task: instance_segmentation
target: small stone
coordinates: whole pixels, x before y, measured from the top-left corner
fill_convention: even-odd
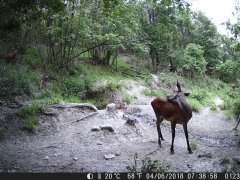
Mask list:
[[[76,161],[79,159],[76,157],[72,158]]]
[[[101,125],[101,130],[107,130],[111,132],[114,132],[114,128],[113,130],[112,126],[108,125],[103,125],[102,127]]]
[[[209,153],[205,153],[207,154],[202,154],[198,155],[198,158],[206,157],[207,158],[212,158],[212,155]]]
[[[117,111],[116,106],[114,103],[110,103],[112,104],[108,104],[106,107],[106,110],[110,112],[116,112]]]
[[[127,119],[126,120],[126,124],[130,125],[135,126],[135,125],[138,121],[136,117],[132,115],[123,115],[123,118]]]
[[[117,156],[120,156],[120,153],[118,152],[114,154]]]
[[[107,160],[112,159],[116,157],[116,155],[112,154],[106,154],[108,155],[104,155],[104,158]]]
[[[44,159],[45,160],[49,160],[49,156],[45,156]]]
[[[96,132],[96,131],[100,131],[100,127],[93,127],[92,126],[91,131]]]
[[[187,164],[188,169],[189,168],[191,168],[193,167],[189,164]]]
[[[102,145],[104,143],[100,142],[97,142],[97,145]]]
[[[15,173],[18,172],[14,169],[10,169],[12,170],[7,170],[7,172],[11,173]]]

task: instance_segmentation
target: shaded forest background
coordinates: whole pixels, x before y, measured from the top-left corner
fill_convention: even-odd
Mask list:
[[[36,116],[42,113],[45,105],[64,101],[79,102],[91,102],[102,108],[106,106],[108,92],[115,91],[123,86],[121,80],[130,78],[145,80],[148,84],[151,73],[157,74],[163,81],[172,83],[178,78],[193,91],[190,101],[194,110],[198,111],[201,105],[206,105],[217,93],[224,101],[223,110],[229,110],[230,114],[239,117],[240,101],[239,85],[240,49],[239,39],[240,31],[240,6],[239,1],[236,0],[235,16],[238,20],[236,24],[224,22],[231,36],[219,34],[215,25],[201,12],[194,12],[190,9],[192,1],[180,0],[100,0],[91,1],[83,0],[6,0],[2,0],[0,7],[0,17],[1,21],[0,28],[0,94],[1,102],[27,100],[32,103],[21,107],[17,114],[25,119],[25,127],[32,129],[37,123]],[[159,95],[166,92],[147,89],[143,93],[153,95]],[[122,99],[129,103],[133,97],[126,95]],[[105,80],[106,84],[99,87],[95,84],[101,80]],[[130,58],[124,59],[123,55]]]

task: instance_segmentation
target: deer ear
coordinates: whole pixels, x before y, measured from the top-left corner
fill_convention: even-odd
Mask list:
[[[178,91],[181,91],[181,88],[179,83],[177,79],[177,85]]]

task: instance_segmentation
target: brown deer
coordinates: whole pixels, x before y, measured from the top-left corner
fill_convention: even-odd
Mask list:
[[[7,52],[5,56],[5,62],[8,63],[14,63],[16,58],[16,52]]]
[[[187,143],[187,147],[190,154],[193,153],[189,144],[188,133],[187,124],[190,119],[191,119],[192,115],[192,111],[186,100],[186,96],[190,95],[188,94],[190,93],[184,93],[181,89],[179,82],[177,80],[177,88],[175,89],[174,96],[168,97],[160,96],[162,97],[156,97],[151,103],[153,109],[155,113],[157,120],[156,124],[157,122],[158,141],[160,148],[161,146],[161,140],[164,140],[161,131],[160,125],[164,119],[171,122],[172,137],[172,141],[171,148],[170,147],[171,154],[174,154],[174,146],[175,130],[176,124],[182,124],[183,126],[184,131]]]

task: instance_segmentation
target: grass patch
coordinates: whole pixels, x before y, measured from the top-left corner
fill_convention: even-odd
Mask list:
[[[130,104],[132,101],[134,97],[131,95],[128,94],[124,96],[122,100],[122,101],[128,103],[126,104]]]
[[[99,109],[105,109],[108,103],[107,98],[103,96],[97,96],[90,99],[87,99],[86,102],[93,104]]]
[[[190,144],[190,146],[193,151],[197,150],[198,146],[198,143],[196,141],[192,141]]]
[[[168,168],[169,170],[170,164],[166,163],[160,163],[156,160],[153,160],[148,157],[143,160],[142,162],[142,166],[140,167],[139,167],[137,162],[138,158],[138,153],[135,153],[134,156],[134,164],[130,166],[127,166],[128,171],[134,173],[140,172],[144,173],[149,172],[155,172],[162,173],[166,171]]]
[[[35,69],[41,65],[41,60],[38,53],[37,49],[32,46],[31,46],[27,48],[26,52],[21,58],[24,65],[26,65],[30,66],[31,69]]]
[[[190,105],[192,110],[192,111],[196,112],[200,112],[200,111],[202,108],[203,107],[201,103],[198,101],[194,99],[190,98],[188,98],[187,101]]]
[[[142,93],[147,96],[159,96],[160,95],[160,91],[158,90],[146,88],[142,90]]]
[[[162,173],[166,171],[166,170],[170,168],[170,164],[166,163],[160,163],[156,160],[153,160],[148,157],[148,159],[147,157],[144,161],[143,159],[143,164],[141,168],[141,172],[146,173],[151,172],[155,172]]]
[[[22,117],[23,118],[32,117],[42,114],[44,111],[44,106],[42,104],[35,101],[34,103],[27,105],[24,106],[17,110],[15,114],[18,116]]]
[[[23,129],[29,131],[29,132],[33,132],[37,125],[38,125],[38,121],[37,117],[33,116],[34,117],[27,117],[23,122]]]
[[[37,77],[33,73],[33,72],[28,69],[28,67],[23,66],[19,64],[9,64],[1,63],[0,66],[0,85],[1,89],[0,93],[0,97],[6,98],[18,96],[25,96],[23,95],[31,96],[34,89],[39,83],[39,81]]]

